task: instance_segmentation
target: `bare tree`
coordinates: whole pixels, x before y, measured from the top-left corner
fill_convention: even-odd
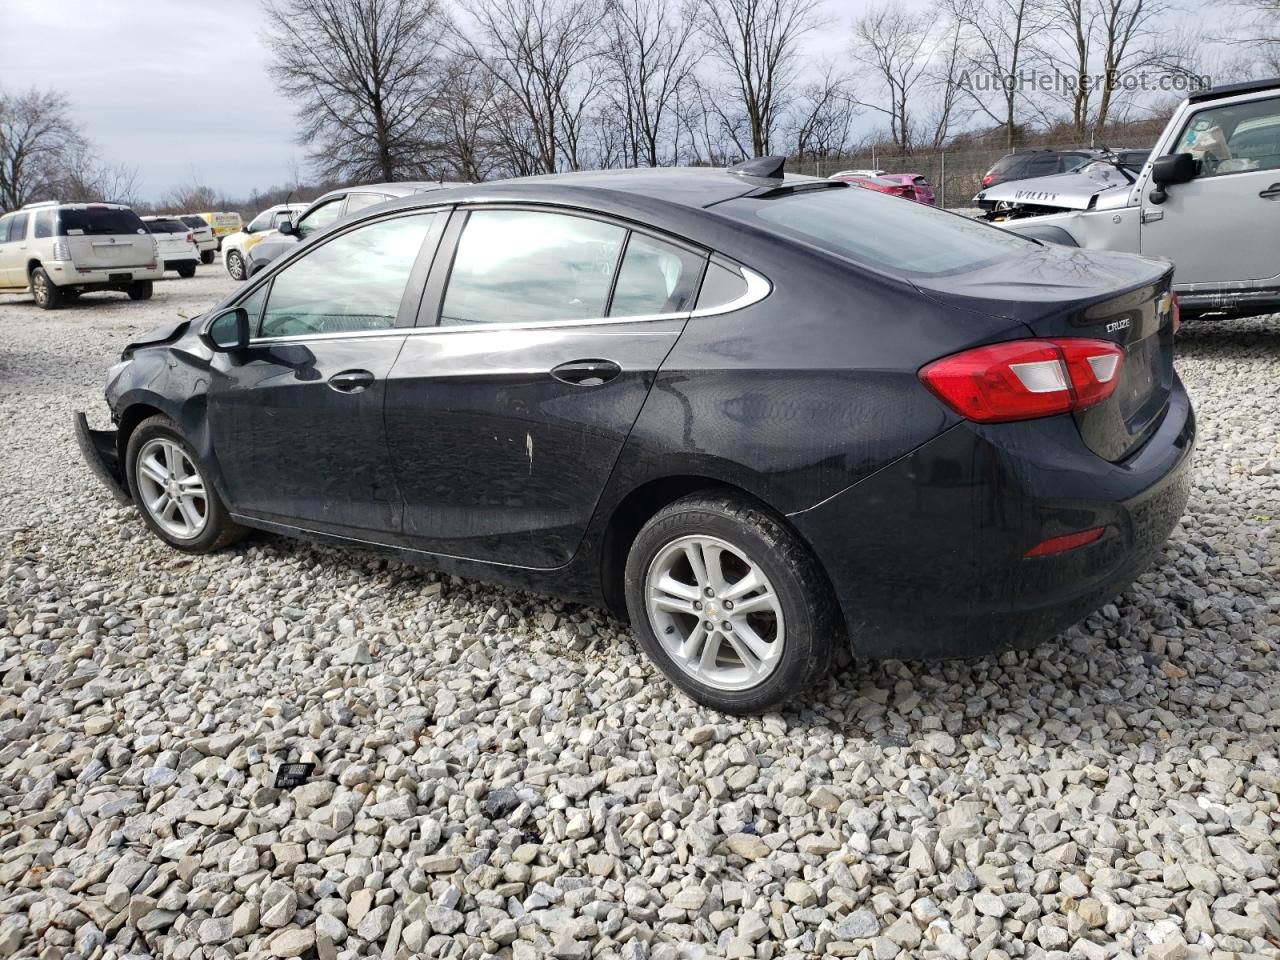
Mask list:
[[[1243,12],[1244,18],[1233,35],[1226,38],[1226,42],[1235,45],[1242,45],[1258,55],[1263,75],[1280,75],[1280,0],[1235,0],[1234,6]]]
[[[1096,0],[1099,37],[1101,41],[1102,81],[1094,124],[1094,130],[1101,134],[1106,128],[1118,82],[1127,73],[1148,67],[1180,68],[1181,55],[1167,44],[1162,25],[1170,17],[1170,5],[1162,0]]]
[[[450,179],[480,183],[502,166],[495,129],[496,113],[500,107],[499,93],[492,75],[478,62],[469,58],[454,56],[445,64],[440,92],[432,113],[432,124],[440,141],[444,164],[451,169]]]
[[[608,42],[605,55],[610,67],[611,80],[617,91],[629,163],[656,166],[670,158],[660,152],[659,146],[674,119],[675,105],[683,87],[687,84],[693,68],[695,25],[695,8],[688,4],[676,8],[671,0],[614,0],[605,25]]]
[[[435,145],[425,138],[423,114],[431,93],[441,20],[436,0],[266,0],[267,43],[276,60],[270,71],[285,93],[297,102],[301,141],[313,147],[313,162],[321,175],[346,180],[393,180],[425,175],[434,159]]]
[[[1053,24],[1044,0],[946,0],[951,17],[967,28],[974,44],[967,58],[967,66],[989,78],[996,94],[994,103],[989,103],[976,85],[968,84],[964,87],[981,111],[1003,127],[1006,133],[1006,147],[1013,149],[1020,124],[1019,103],[1028,100],[1020,85],[1021,73],[1035,58],[1035,41]]]
[[[126,165],[107,162],[98,157],[93,145],[85,140],[66,152],[58,169],[53,191],[59,200],[67,202],[86,202],[103,200],[135,205],[139,204],[138,187],[138,169]]]
[[[462,24],[452,28],[450,43],[455,52],[485,67],[503,93],[508,110],[519,110],[519,123],[531,139],[539,172],[556,172],[562,158],[571,169],[578,165],[577,144],[587,108],[600,92],[599,45],[603,7],[599,0],[465,0],[461,5],[473,21],[474,37]],[[508,133],[512,132],[512,116],[502,119]]]
[[[53,199],[67,160],[73,155],[88,151],[88,142],[72,120],[66,98],[60,91],[31,88],[26,93],[7,95],[0,91],[0,208],[11,210],[38,199]]]
[[[820,0],[699,0],[699,20],[710,45],[710,54],[730,80],[728,84],[745,114],[745,126],[749,132],[750,152],[757,157],[771,152],[771,138],[780,119],[802,61],[800,45],[803,38],[819,26]],[[718,101],[716,109],[731,131],[733,124],[722,103]]]
[[[802,165],[807,158],[817,164],[831,157],[842,155],[848,145],[852,121],[857,112],[854,102],[852,80],[845,74],[838,72],[832,64],[823,67],[818,79],[804,86],[796,100],[793,112],[792,140],[797,161]]]
[[[903,153],[909,153],[915,143],[914,117],[911,111],[912,97],[917,85],[925,76],[930,63],[933,42],[931,29],[921,29],[918,15],[889,0],[872,8],[854,21],[852,55],[884,88],[884,101],[858,101],[886,115],[889,119],[890,135],[896,147]]]
[[[949,16],[944,2],[936,2],[929,11],[930,18],[939,24],[940,38],[934,47],[934,52],[924,76],[924,86],[933,96],[930,109],[926,115],[927,128],[930,132],[928,143],[932,149],[940,149],[948,139],[955,124],[964,122],[971,113],[964,106],[964,97],[958,80],[963,65],[967,40],[965,24]]]

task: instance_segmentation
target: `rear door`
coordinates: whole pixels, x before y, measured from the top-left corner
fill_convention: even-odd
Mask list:
[[[387,377],[415,319],[431,258],[443,228],[444,214],[416,211],[364,224],[324,241],[248,292],[239,303],[249,309],[255,332],[250,348],[242,354],[215,354],[208,396],[208,416],[214,449],[234,512],[314,530],[370,540],[393,540],[400,523],[400,498],[389,458],[382,414]]]
[[[1176,142],[1176,151],[1192,153],[1199,162],[1199,175],[1189,182],[1170,186],[1163,204],[1153,204],[1147,194],[1142,197],[1141,251],[1144,255],[1166,257],[1175,262],[1178,288],[1194,283],[1210,288],[1235,285],[1243,287],[1271,285],[1280,278],[1280,138],[1280,96],[1240,103],[1206,107],[1190,115]]]
[[[703,253],[607,220],[545,209],[487,208],[456,213],[424,301],[429,326],[409,336],[388,384],[385,419],[396,475],[405,502],[404,535],[407,545],[426,551],[493,562],[543,568],[564,565],[575,553],[610,473],[660,367],[685,326],[704,261]]]
[[[90,204],[64,207],[59,210],[58,235],[66,237],[71,258],[77,268],[96,270],[107,270],[148,266],[154,261],[155,242],[145,225],[132,209],[100,204]]]

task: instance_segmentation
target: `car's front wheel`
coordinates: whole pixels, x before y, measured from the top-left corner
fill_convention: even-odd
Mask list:
[[[246,530],[230,520],[228,511],[211,483],[208,473],[174,423],[165,416],[154,416],[142,422],[129,438],[126,460],[129,466],[130,489],[149,528],[168,544],[186,552],[204,553],[226,546],[243,536]]]
[[[830,588],[813,555],[780,518],[753,501],[732,493],[706,492],[685,497],[660,510],[640,531],[631,548],[625,572],[625,595],[633,627],[644,650],[676,685],[702,704],[730,713],[752,713],[770,709],[802,692],[825,674],[839,635]]]
[[[240,253],[235,250],[227,252],[226,261],[226,266],[229,273],[233,280],[241,281],[245,279],[245,268],[244,261]]]
[[[63,300],[61,291],[52,281],[42,267],[37,267],[32,272],[30,279],[31,290],[34,301],[40,308],[48,310],[56,309],[62,304]]]

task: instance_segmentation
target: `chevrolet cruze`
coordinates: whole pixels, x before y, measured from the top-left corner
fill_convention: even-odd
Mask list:
[[[76,426],[89,465],[170,546],[199,553],[229,546],[250,528],[381,549],[444,570],[603,605],[630,620],[641,644],[666,675],[698,701],[732,713],[767,710],[822,676],[839,644],[867,657],[962,657],[1042,643],[1124,589],[1151,561],[1186,506],[1194,415],[1172,364],[1177,311],[1168,263],[1035,242],[966,218],[833,181],[784,176],[776,159],[719,169],[581,173],[444,189],[372,207],[305,241],[204,316],[178,322],[129,344],[106,385],[113,430]]]

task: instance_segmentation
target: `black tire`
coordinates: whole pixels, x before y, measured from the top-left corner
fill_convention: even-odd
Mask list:
[[[208,553],[230,545],[244,537],[249,531],[231,520],[228,511],[211,482],[210,473],[173,422],[165,416],[157,415],[142,421],[129,437],[126,454],[129,488],[143,520],[156,536],[178,550],[193,553]],[[176,537],[157,523],[143,502],[139,474],[139,456],[149,441],[160,438],[176,442],[201,477],[206,494],[206,507],[203,527],[196,536],[188,538]]]
[[[246,279],[246,275],[244,261],[242,256],[237,250],[232,250],[227,253],[226,260],[226,266],[229,274],[233,280],[242,281]]]
[[[188,279],[193,278],[196,274],[197,266],[193,263],[191,264],[185,264],[176,268],[176,271],[180,278]]]
[[[671,681],[700,703],[730,714],[753,714],[771,709],[810,688],[828,672],[834,650],[844,640],[829,584],[815,557],[778,516],[762,505],[734,491],[713,489],[687,496],[666,506],[647,522],[633,541],[626,564],[624,590],[633,630],[647,654]],[[738,548],[766,575],[782,613],[783,631],[782,650],[771,673],[756,685],[732,691],[704,683],[684,670],[660,642],[648,610],[646,580],[655,559],[669,544],[688,536],[714,537]]]
[[[153,282],[149,280],[135,281],[130,284],[127,290],[128,295],[131,300],[140,301],[152,299],[153,291]]]
[[[213,264],[216,252],[213,250],[207,250],[201,252],[201,263],[205,265]]]
[[[50,310],[59,308],[64,301],[63,293],[52,281],[42,267],[37,267],[31,272],[30,283],[31,293],[37,305],[43,309]]]

